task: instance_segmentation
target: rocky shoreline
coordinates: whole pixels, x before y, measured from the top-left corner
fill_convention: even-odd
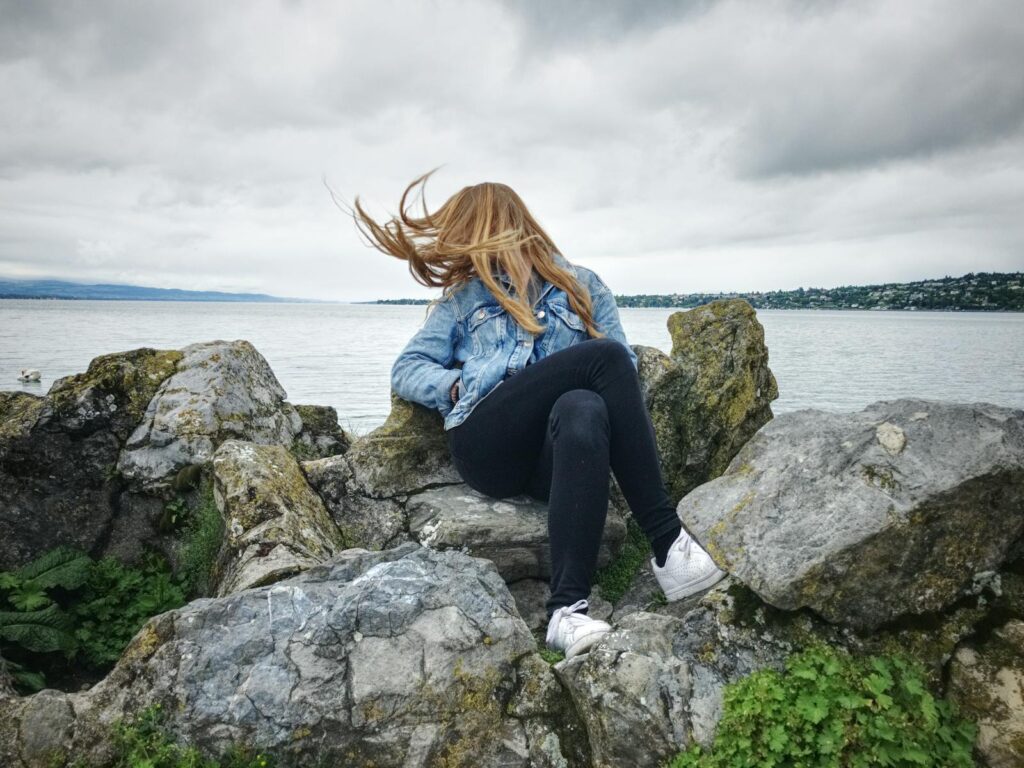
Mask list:
[[[925,665],[934,694],[954,703],[980,725],[974,755],[981,766],[1024,764],[1024,412],[983,404],[894,399],[850,415],[804,410],[773,418],[770,405],[778,394],[760,324],[748,303],[730,299],[670,316],[673,353],[634,347],[666,477],[681,518],[730,576],[711,589],[680,603],[664,604],[646,566],[610,601],[595,590],[595,611],[613,621],[614,631],[591,654],[551,664],[538,652],[548,569],[544,505],[525,498],[487,499],[463,485],[450,462],[438,413],[395,398],[386,424],[358,439],[340,429],[333,409],[291,404],[263,357],[248,342],[207,342],[172,351],[144,349],[99,357],[85,373],[57,381],[45,397],[0,391],[0,571],[10,571],[60,545],[133,564],[155,550],[181,571],[186,543],[177,518],[214,510],[221,533],[208,560],[204,591],[184,606],[149,619],[105,678],[86,689],[18,695],[0,673],[0,765],[18,767],[110,763],[112,725],[159,704],[172,737],[212,756],[238,744],[272,753],[283,765],[450,766],[659,766],[692,744],[711,745],[728,685],[760,669],[782,669],[787,656],[819,641],[857,654],[905,652]],[[601,565],[614,565],[629,546],[628,510],[613,480]]]

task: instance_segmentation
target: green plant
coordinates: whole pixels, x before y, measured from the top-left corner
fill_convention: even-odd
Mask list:
[[[615,603],[625,594],[639,570],[651,555],[650,546],[642,530],[631,517],[627,519],[627,530],[622,549],[617,557],[606,566],[598,570],[593,583],[600,588],[601,597],[610,602]]]
[[[30,653],[74,652],[76,646],[72,619],[54,600],[48,590],[72,590],[80,586],[88,577],[91,560],[83,554],[67,548],[57,548],[14,571],[0,573],[0,595],[12,610],[0,610],[0,641]],[[9,663],[14,680],[28,689],[39,689],[45,681],[42,675],[11,659]]]
[[[974,765],[971,754],[977,726],[960,718],[949,702],[933,697],[924,684],[925,673],[918,662],[903,657],[857,657],[820,643],[787,658],[785,672],[763,669],[725,687],[722,713],[710,753],[695,745],[672,760],[669,768],[726,768],[800,766],[811,768],[867,768],[871,766],[891,766],[895,768],[969,768]]]
[[[269,755],[240,747],[236,747],[219,760],[204,758],[196,748],[175,743],[166,729],[162,709],[158,703],[139,713],[133,720],[119,722],[114,729],[113,747],[114,757],[108,768],[273,768],[275,761]]]
[[[140,568],[127,567],[113,558],[105,558],[95,563],[78,599],[72,604],[71,611],[75,620],[75,634],[79,652],[89,664],[97,668],[114,664],[124,648],[149,617],[185,604],[185,595],[180,585],[174,581],[165,560],[157,555],[149,554]]]
[[[168,533],[173,531],[180,530],[188,516],[189,508],[187,502],[184,498],[179,496],[166,504],[162,515],[158,523],[158,529],[163,533]]]
[[[188,516],[183,527],[183,534],[179,552],[179,568],[189,597],[209,595],[212,590],[218,558],[224,539],[224,522],[214,500],[212,482],[207,482],[198,503]]]
[[[553,665],[565,659],[564,652],[550,649],[542,645],[538,650],[538,652],[542,659],[551,665]]]
[[[124,647],[149,617],[185,603],[183,590],[172,578],[166,563],[159,555],[150,554],[140,568],[129,567],[109,558],[96,562],[82,553],[66,548],[56,548],[15,571],[0,573],[0,648],[16,683],[24,690],[38,690],[46,684],[44,670],[71,671],[70,663],[81,661],[87,669],[102,670],[116,661]]]
[[[81,552],[62,547],[51,550],[33,561],[12,572],[0,573],[0,590],[9,602],[19,611],[31,611],[48,606],[53,602],[46,591],[56,587],[67,589],[73,589],[81,585],[88,577],[91,560]]]

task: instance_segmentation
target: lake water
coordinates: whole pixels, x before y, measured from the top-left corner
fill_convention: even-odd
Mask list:
[[[424,319],[424,306],[329,304],[274,304],[38,301],[0,300],[0,388],[45,393],[55,378],[85,370],[96,355],[139,347],[178,348],[190,343],[215,339],[248,339],[266,357],[293,402],[335,406],[342,425],[360,435],[383,423],[389,408],[389,372],[393,360]],[[1024,409],[1024,314],[767,310],[759,312],[781,396],[773,405],[776,414],[804,407],[846,411],[859,409],[876,400],[910,396],[965,402],[984,401]],[[666,322],[673,309],[623,309],[619,311],[629,342],[671,351]],[[15,377],[22,367],[39,368],[44,375],[41,384],[20,384]]]

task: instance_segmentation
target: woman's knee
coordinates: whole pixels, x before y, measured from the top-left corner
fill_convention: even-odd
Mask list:
[[[596,439],[606,440],[608,434],[609,422],[607,407],[602,396],[594,391],[586,389],[574,389],[563,394],[555,401],[550,414],[549,423],[553,436],[560,440],[568,439],[577,442],[590,442]]]
[[[594,355],[598,356],[605,364],[615,368],[634,370],[632,360],[626,346],[614,339],[607,337],[588,339],[581,343],[588,347]]]

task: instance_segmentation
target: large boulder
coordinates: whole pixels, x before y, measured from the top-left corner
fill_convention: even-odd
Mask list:
[[[677,500],[698,485],[721,474],[741,447],[755,432],[772,418],[770,402],[778,397],[777,383],[768,366],[768,351],[764,341],[764,332],[753,309],[746,301],[736,299],[716,301],[691,310],[673,313],[667,321],[672,341],[671,355],[667,358],[647,350],[637,361],[659,448],[665,480],[673,499]]]
[[[262,444],[291,445],[302,430],[302,421],[295,407],[285,401],[285,393],[266,361],[248,341],[215,341],[190,345],[182,349],[175,373],[164,381],[148,404],[142,421],[130,436],[117,464],[118,471],[136,486],[148,489],[164,488],[184,468],[209,462],[218,445],[228,439],[239,439]]]
[[[384,553],[351,551],[289,580],[220,598],[200,600],[149,620],[109,676],[87,692],[67,695],[50,692],[19,700],[0,701],[0,764],[17,768],[60,755],[98,766],[107,755],[110,724],[159,703],[170,734],[212,755],[243,745],[278,755],[283,765],[466,766],[559,766],[585,764],[585,755],[571,749],[561,736],[571,725],[571,713],[559,707],[560,691],[547,666],[536,657],[534,639],[517,614],[505,585],[491,563],[454,552],[438,552],[410,544]],[[44,722],[54,727],[32,730],[27,726]]]
[[[989,768],[1015,768],[1024,765],[1024,621],[1012,620],[994,630],[984,642],[968,642],[958,649],[950,665],[949,684],[949,698],[956,703],[960,712],[979,725],[975,748]]]
[[[410,497],[406,504],[411,535],[423,545],[438,549],[465,548],[470,554],[492,560],[507,583],[522,579],[549,578],[551,574],[551,562],[547,523],[548,505],[524,495],[498,500],[485,496],[464,484],[459,484],[426,490]],[[614,506],[610,504],[598,557],[598,567],[606,565],[621,548],[626,532],[625,520]]]
[[[917,400],[874,403],[861,412],[845,415],[806,409],[774,419],[743,447],[723,476],[696,489],[679,503],[679,516],[720,565],[755,590],[768,603],[787,610],[807,606],[830,621],[868,630],[905,615],[921,615],[942,611],[971,590],[977,578],[1017,559],[1024,549],[1024,412],[985,404],[963,405]]]
[[[91,362],[87,372],[57,380],[45,397],[16,392],[0,392],[0,571],[15,567],[58,545],[71,546],[98,554],[104,546],[117,544],[117,536],[110,533],[117,514],[116,496],[118,487],[116,468],[122,444],[142,416],[153,394],[176,369],[181,353],[140,348],[134,351],[100,356]]]
[[[390,498],[407,495],[434,485],[462,482],[451,461],[441,418],[439,412],[404,400],[392,394],[390,414],[383,425],[353,442],[346,454],[351,474],[347,484],[351,492],[373,498]]]
[[[271,583],[323,562],[345,548],[344,539],[319,498],[308,485],[294,457],[284,447],[231,440],[221,444],[213,456],[214,497],[225,524],[225,540],[220,553],[216,594],[221,595]]]

